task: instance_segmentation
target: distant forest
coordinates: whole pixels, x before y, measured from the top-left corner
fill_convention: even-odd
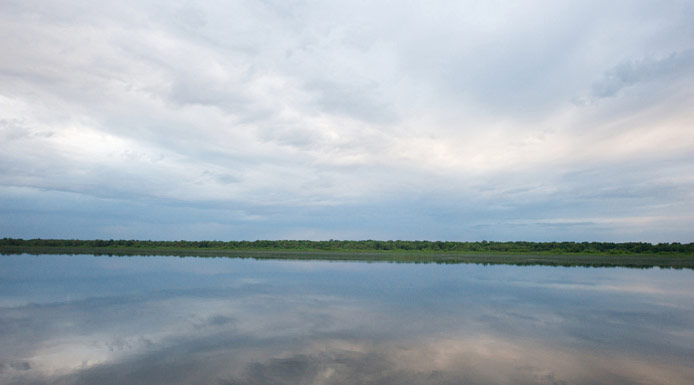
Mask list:
[[[625,254],[658,253],[694,254],[694,243],[661,243],[655,244],[640,242],[613,243],[609,242],[526,242],[522,241],[508,242],[481,241],[477,242],[421,241],[390,240],[386,241],[372,240],[329,240],[325,241],[291,240],[225,241],[189,241],[111,240],[28,239],[2,238],[0,242],[0,248],[43,248],[47,247],[68,248],[149,249],[207,249],[230,250],[312,250],[335,251],[408,251],[455,252],[501,252],[524,253],[580,253]]]

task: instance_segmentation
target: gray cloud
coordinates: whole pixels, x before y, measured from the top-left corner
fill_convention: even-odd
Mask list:
[[[606,72],[602,80],[593,85],[592,90],[592,96],[599,98],[614,97],[623,89],[642,82],[647,82],[661,80],[666,80],[670,82],[678,81],[681,76],[690,76],[694,74],[694,50],[685,50],[687,51],[674,52],[663,58],[646,58],[634,61],[634,60],[623,62]]]
[[[366,122],[383,123],[395,123],[397,119],[390,107],[379,93],[379,85],[374,83],[370,84],[354,84],[359,80],[353,79],[347,84],[336,84],[329,81],[316,81],[310,82],[307,86],[307,90],[317,95],[316,98],[317,109],[324,112],[340,114],[349,117],[357,118]]]
[[[662,4],[649,1],[575,4],[539,1],[519,7],[512,4],[436,3],[423,7],[386,1],[324,5],[307,2],[120,2],[116,4],[76,4],[60,1],[4,1],[0,7],[0,49],[11,54],[0,63],[0,202],[2,231],[11,236],[117,237],[129,228],[145,228],[144,216],[162,224],[173,217],[163,212],[172,207],[195,220],[176,219],[177,225],[200,237],[369,237],[473,239],[523,238],[538,239],[546,233],[522,223],[591,223],[608,211],[614,221],[641,216],[644,205],[680,208],[680,219],[667,220],[669,211],[642,231],[663,234],[692,221],[692,197],[682,192],[690,186],[687,154],[694,143],[690,120],[693,49],[690,1]],[[553,237],[594,238],[603,235],[604,226],[576,233],[564,226]],[[102,215],[94,227],[69,196],[81,198]],[[74,226],[63,230],[47,218],[60,209]],[[495,236],[491,229],[501,221],[514,230]],[[132,216],[142,222],[126,221],[119,211],[150,213]],[[577,94],[602,103],[571,103]],[[611,178],[624,174],[619,186],[606,187]],[[632,238],[613,225],[615,238]],[[152,236],[168,238],[165,231],[150,230]],[[583,190],[604,195],[590,200]],[[51,201],[52,211],[34,202]],[[598,176],[579,171],[604,169]],[[350,212],[367,221],[349,220]],[[563,217],[553,208],[574,204],[563,209]],[[340,221],[332,212],[348,213]],[[639,193],[642,206],[632,205]],[[375,210],[388,218],[368,215]]]

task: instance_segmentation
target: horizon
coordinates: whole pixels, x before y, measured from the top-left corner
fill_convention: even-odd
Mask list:
[[[29,239],[282,240],[446,240],[450,242],[599,242],[694,243],[694,9],[694,0],[665,3],[653,1],[577,2],[433,2],[423,5],[390,1],[315,3],[304,1],[123,1],[113,4],[27,0],[0,3],[0,49],[7,54],[0,63],[0,237]]]
[[[511,240],[503,240],[499,241],[491,240],[465,241],[416,239],[326,239],[320,240],[298,239],[255,239],[251,240],[247,239],[235,240],[210,239],[190,240],[181,239],[175,240],[147,239],[116,239],[96,238],[92,239],[62,238],[22,238],[2,237],[0,241],[68,241],[91,242],[95,241],[110,242],[158,242],[169,243],[184,242],[189,243],[204,242],[227,243],[239,243],[278,242],[308,242],[315,243],[338,242],[380,242],[384,243],[395,242],[447,243],[481,243],[498,244],[518,243],[541,244],[613,244],[617,245],[634,244],[648,244],[653,246],[664,245],[694,245],[694,242],[661,242],[657,243],[642,241],[627,241],[623,242],[601,241],[564,241],[560,240],[535,242],[537,241]]]

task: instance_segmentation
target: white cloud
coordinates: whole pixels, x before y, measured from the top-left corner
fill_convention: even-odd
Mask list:
[[[537,1],[530,4],[471,2],[422,5],[388,1],[334,4],[251,2],[124,2],[109,5],[27,1],[2,4],[0,49],[11,54],[0,63],[1,182],[4,187],[25,187],[144,202],[210,203],[243,205],[251,217],[259,206],[271,206],[280,211],[297,207],[368,205],[389,200],[415,200],[427,194],[456,210],[455,196],[490,206],[520,207],[528,200],[550,199],[548,192],[573,190],[564,184],[567,174],[602,168],[602,179],[579,181],[595,191],[622,173],[635,176],[622,186],[637,188],[636,175],[656,175],[669,160],[690,176],[686,153],[694,146],[690,108],[693,98],[691,18],[694,3],[686,1],[664,5],[651,2],[571,3]],[[684,199],[691,208],[691,196],[673,194],[666,198],[650,196],[651,204],[669,204]],[[685,178],[664,172],[673,191],[690,184]],[[326,217],[322,213],[315,224],[298,226],[316,235]],[[521,202],[503,191],[526,190]],[[631,207],[625,200],[614,199],[608,206]],[[345,223],[342,234],[353,234],[355,230]],[[596,206],[586,216],[594,216],[605,207]],[[554,219],[548,211],[538,216]],[[29,233],[10,229],[16,235]]]

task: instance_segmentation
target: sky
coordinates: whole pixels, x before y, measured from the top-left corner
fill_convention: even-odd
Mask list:
[[[326,1],[276,0],[236,1],[116,1],[0,0],[0,237],[42,238],[198,240],[312,239],[370,239],[694,242],[694,1]]]

